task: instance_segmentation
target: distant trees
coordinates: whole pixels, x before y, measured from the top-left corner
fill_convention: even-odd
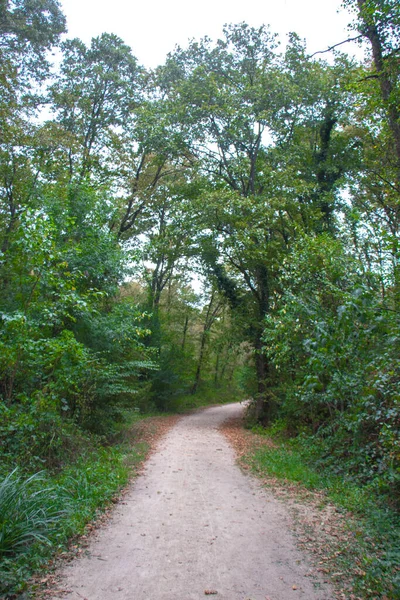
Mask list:
[[[179,129],[198,172],[208,179],[198,225],[206,250],[201,252],[221,290],[229,298],[232,308],[247,317],[246,336],[254,345],[258,387],[257,416],[263,419],[271,418],[274,411],[273,401],[268,396],[270,370],[262,341],[264,319],[271,311],[271,298],[279,285],[279,266],[301,230],[319,231],[335,229],[335,200],[349,152],[347,139],[334,131],[337,124],[345,121],[348,110],[346,95],[340,81],[348,65],[344,59],[339,59],[334,67],[309,61],[299,40],[293,35],[284,56],[276,54],[276,38],[264,27],[256,30],[243,24],[226,27],[223,39],[213,46],[209,40],[191,43],[187,50],[178,49],[158,72],[158,85],[172,106]]]

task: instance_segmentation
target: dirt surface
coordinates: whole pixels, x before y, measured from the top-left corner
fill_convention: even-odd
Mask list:
[[[324,491],[306,489],[302,484],[282,480],[262,472],[258,474],[263,485],[270,489],[275,498],[283,502],[291,518],[290,530],[294,532],[298,549],[306,551],[315,569],[324,579],[334,581],[335,587],[334,598],[341,600],[361,600],[360,596],[354,593],[353,585],[356,579],[363,578],[365,574],[359,561],[359,551],[356,533],[357,527],[351,513],[343,509],[339,509],[329,501]],[[264,446],[275,446],[270,438],[245,429],[243,415],[225,421],[219,429],[226,437],[235,451],[242,469],[249,470],[250,466],[248,460],[256,451]]]
[[[116,441],[122,442],[134,446],[140,443],[145,443],[148,447],[148,451],[144,454],[146,459],[155,449],[160,438],[161,438],[177,423],[180,418],[178,415],[169,415],[167,416],[163,416],[147,417],[136,422],[123,432],[122,437],[118,438]]]
[[[334,596],[330,586],[314,575],[306,558],[297,548],[289,527],[291,520],[283,504],[262,487],[256,479],[243,473],[236,465],[234,451],[218,428],[225,421],[241,414],[242,406],[235,404],[211,408],[182,418],[165,436],[128,492],[107,523],[94,534],[84,555],[63,567],[57,591],[50,596],[55,599],[65,596],[72,600],[110,600],[196,600],[209,596],[227,600],[286,600],[300,598],[311,600],[331,600]]]

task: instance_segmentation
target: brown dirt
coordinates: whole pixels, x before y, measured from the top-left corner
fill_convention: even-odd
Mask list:
[[[361,577],[365,574],[357,564],[357,560],[354,554],[357,532],[351,529],[352,515],[346,511],[337,508],[328,501],[323,491],[312,491],[305,489],[301,484],[293,483],[258,473],[262,482],[272,493],[278,499],[284,501],[289,510],[291,517],[291,527],[295,533],[298,548],[308,553],[316,570],[323,576],[325,581],[329,581],[333,583],[336,589],[334,593],[339,600],[362,600],[359,596],[355,595],[352,588],[351,581],[354,577]],[[264,446],[275,446],[274,442],[268,437],[256,434],[244,428],[244,418],[242,416],[222,423],[221,430],[235,450],[239,464],[246,471],[250,471],[249,462],[245,459]],[[354,565],[351,573],[343,568],[343,561]]]
[[[322,574],[312,569],[305,553],[296,548],[286,506],[262,487],[256,479],[241,472],[235,463],[235,452],[218,429],[222,422],[241,413],[244,408],[237,405],[226,405],[208,409],[183,417],[162,439],[144,467],[142,475],[136,479],[103,527],[97,529],[77,557],[65,564],[58,573],[57,584],[50,589],[48,597],[55,599],[68,595],[68,600],[108,600],[115,597],[121,600],[199,600],[207,595],[223,600],[301,600],[333,600],[332,586],[324,583]]]
[[[143,453],[142,461],[135,464],[130,483],[116,494],[107,508],[95,520],[88,523],[85,529],[85,533],[72,539],[66,549],[50,560],[47,566],[49,572],[45,575],[39,574],[32,578],[29,586],[36,600],[45,600],[54,594],[55,590],[60,589],[59,569],[64,565],[81,556],[89,546],[92,537],[98,529],[107,524],[116,506],[120,503],[124,503],[124,498],[130,488],[133,479],[142,473],[145,462],[155,452],[160,441],[178,421],[181,417],[173,415],[150,417],[136,422],[130,428],[123,432],[121,441],[130,442],[133,446],[146,444],[147,448]]]

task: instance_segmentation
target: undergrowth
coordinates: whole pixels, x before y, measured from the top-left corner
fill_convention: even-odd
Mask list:
[[[354,581],[354,589],[362,598],[369,599],[395,600],[400,598],[400,516],[385,500],[372,485],[363,486],[344,476],[339,476],[320,464],[316,466],[312,448],[307,448],[296,440],[284,440],[278,431],[272,431],[275,445],[264,445],[255,451],[245,459],[259,476],[273,478],[297,483],[309,490],[323,490],[325,501],[348,511],[347,527],[351,529],[354,539],[351,550],[344,553],[338,559],[338,566],[351,574],[355,563],[359,565],[358,574]],[[255,432],[271,434],[260,428],[255,428]]]
[[[122,441],[112,446],[96,445],[82,453],[74,463],[63,468],[61,472],[51,474],[45,471],[28,476],[23,470],[17,469],[2,479],[0,486],[0,598],[17,598],[27,589],[27,583],[31,575],[42,568],[51,556],[67,547],[68,541],[78,535],[83,533],[86,525],[97,517],[111,502],[121,488],[125,486],[134,467],[139,464],[146,454],[148,447],[146,443],[135,442],[130,439],[129,444]],[[131,422],[138,420],[138,415],[132,415]]]
[[[80,430],[66,421],[60,421],[57,452],[46,453],[42,452],[43,440],[39,439],[41,445],[36,452],[28,452],[37,429],[34,420],[30,419],[25,429],[18,439],[12,438],[15,448],[5,443],[0,445],[0,598],[26,598],[29,577],[43,567],[50,558],[67,547],[70,540],[83,533],[87,524],[94,520],[113,500],[119,490],[125,486],[133,469],[144,459],[148,450],[148,443],[138,441],[135,426],[138,421],[144,418],[175,413],[183,413],[216,402],[215,394],[203,392],[195,395],[180,396],[173,401],[167,411],[142,414],[139,409],[121,409],[119,419],[114,421],[107,436],[102,436]],[[3,422],[3,439],[11,440],[9,432]],[[42,455],[46,454],[46,459],[40,457],[39,449]]]

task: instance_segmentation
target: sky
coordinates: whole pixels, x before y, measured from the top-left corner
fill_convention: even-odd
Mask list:
[[[224,23],[237,23],[243,21],[254,27],[269,23],[272,31],[278,34],[284,42],[287,32],[294,31],[307,40],[307,47],[310,53],[322,50],[351,36],[347,27],[352,18],[347,10],[341,9],[339,0],[199,0],[192,2],[181,0],[83,0],[61,0],[63,11],[67,18],[68,37],[78,37],[88,44],[92,38],[104,32],[113,33],[117,35],[132,48],[133,53],[144,66],[152,68],[163,63],[168,52],[172,51],[177,43],[184,47],[190,38],[198,39],[206,35],[214,39],[220,37]],[[347,44],[342,48],[349,52],[355,49],[355,44]]]

